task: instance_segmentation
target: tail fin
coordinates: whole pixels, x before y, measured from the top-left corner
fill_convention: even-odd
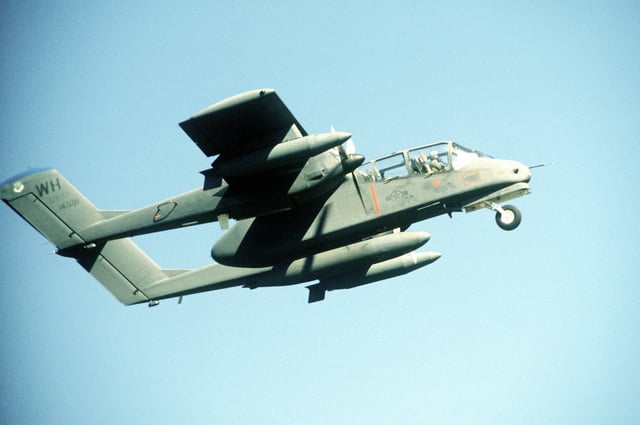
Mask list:
[[[101,212],[57,171],[53,169],[33,169],[0,183],[0,198],[58,248],[60,255],[74,258],[122,303],[126,305],[150,301],[143,291],[154,283],[176,274],[176,271],[164,271],[129,239],[121,239],[103,242],[93,243],[82,238],[82,230],[90,225],[107,218],[108,213]]]
[[[14,177],[0,184],[0,197],[15,211],[59,249],[85,244],[78,231],[104,218],[93,204],[55,170],[51,169],[35,169]]]

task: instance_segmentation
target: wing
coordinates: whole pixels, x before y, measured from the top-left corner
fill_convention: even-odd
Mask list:
[[[203,110],[192,117],[180,123],[181,127],[207,156],[223,155],[228,157],[240,155],[244,153],[275,145],[290,138],[306,136],[307,133],[275,92],[271,89],[259,89],[236,95],[215,104]]]
[[[229,186],[230,194],[245,198],[252,198],[268,196],[279,199],[285,197],[295,202],[311,199],[326,193],[337,187],[338,179],[344,177],[343,159],[335,148],[351,137],[346,133],[331,133],[316,135],[309,135],[275,92],[269,88],[242,93],[212,105],[181,123],[181,127],[208,157],[217,156],[210,169],[204,171],[206,188],[220,185],[223,178]]]

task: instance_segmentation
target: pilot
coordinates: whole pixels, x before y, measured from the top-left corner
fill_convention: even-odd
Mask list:
[[[428,162],[425,154],[421,152],[417,157],[412,159],[412,166],[414,173],[429,173],[430,170],[428,168]]]
[[[432,151],[430,154],[430,168],[431,168],[433,172],[438,172],[444,170],[444,165],[440,162],[439,158],[438,153],[437,151]]]

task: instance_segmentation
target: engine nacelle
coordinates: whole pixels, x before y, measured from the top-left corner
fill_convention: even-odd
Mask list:
[[[303,203],[319,197],[329,192],[344,181],[344,176],[349,173],[362,164],[364,160],[364,156],[360,155],[352,155],[347,158],[343,158],[337,155],[319,155],[308,159],[305,165],[299,173],[288,192],[288,196],[296,203]]]
[[[213,163],[211,173],[220,177],[235,177],[261,173],[281,167],[310,158],[320,153],[342,144],[352,136],[347,132],[335,132],[316,135],[309,135],[254,151],[228,159],[222,155]]]
[[[296,203],[300,204],[317,198],[327,193],[333,189],[344,180],[344,174],[341,162],[339,157],[331,155],[321,155],[309,159],[299,173],[288,191],[287,195]]]

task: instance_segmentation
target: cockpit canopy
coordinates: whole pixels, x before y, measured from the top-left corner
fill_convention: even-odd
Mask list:
[[[451,141],[443,141],[396,152],[370,161],[362,165],[357,171],[358,177],[370,181],[381,181],[421,174],[426,175],[454,170],[459,170],[482,157],[489,158],[491,157],[481,153],[464,147]]]

